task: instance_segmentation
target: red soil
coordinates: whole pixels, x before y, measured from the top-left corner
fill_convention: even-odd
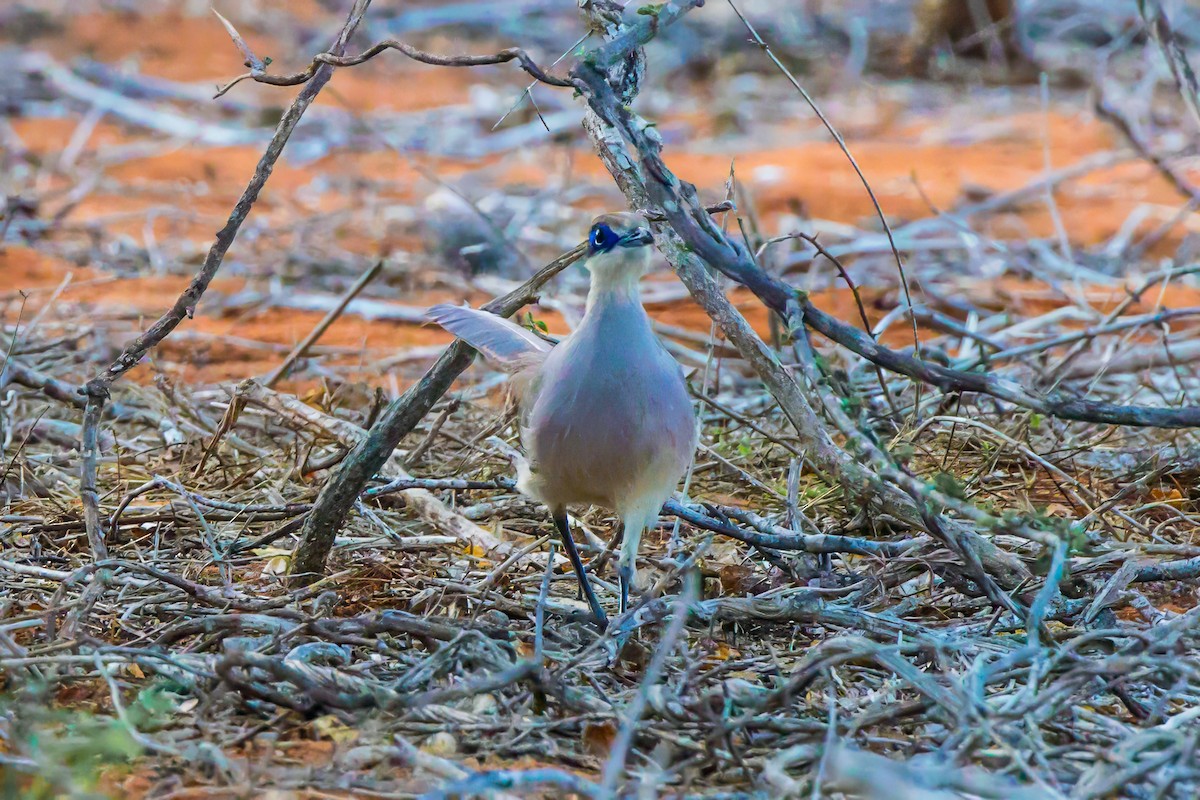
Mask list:
[[[1043,127],[1047,125],[1050,156],[1055,169],[1116,147],[1108,128],[1088,113],[1059,107],[1045,119],[1041,113],[1020,113],[1001,118],[964,120],[961,130],[949,119],[905,120],[885,107],[870,126],[848,126],[850,145],[891,220],[898,222],[930,215],[929,203],[947,209],[967,196],[1022,188],[1043,174]],[[191,242],[199,255],[208,246],[258,162],[260,145],[216,148],[183,148],[125,160],[104,169],[102,182],[64,217],[67,224],[99,223],[109,232],[142,241],[148,228],[156,238]],[[241,58],[214,17],[171,14],[151,16],[105,12],[71,17],[65,31],[35,43],[64,60],[83,54],[112,63],[131,64],[144,74],[188,82],[215,83],[241,72]],[[804,137],[797,145],[736,153],[736,168],[769,228],[784,214],[802,209],[814,217],[875,228],[872,206],[856,175],[834,143],[814,139],[811,121],[796,121]],[[346,190],[311,192],[318,178],[344,188],[357,180],[386,181],[381,198],[414,201],[429,187],[411,162],[394,152],[336,152],[303,167],[280,161],[253,215],[273,231],[317,209],[327,211],[357,202]],[[0,258],[0,293],[11,320],[18,290],[34,290],[34,306],[72,270],[75,284],[57,301],[75,312],[155,316],[168,306],[187,282],[185,276],[114,278],[12,245]],[[1182,202],[1173,189],[1147,165],[1132,161],[1063,185],[1054,195],[1066,229],[1078,245],[1096,245],[1111,237],[1141,203],[1162,206],[1143,232],[1166,220]],[[470,70],[431,69],[387,53],[370,64],[337,74],[321,100],[354,110],[412,110],[467,101],[472,83],[495,79]],[[159,360],[184,363],[183,376],[198,381],[233,381],[269,370],[281,356],[274,351],[183,339],[164,345]],[[322,315],[275,309],[223,318],[206,312],[205,305],[185,329],[289,346],[304,336]],[[345,316],[322,339],[324,345],[361,348],[368,363],[385,353],[447,340],[442,334],[420,327]],[[562,173],[561,147],[548,158],[519,153],[466,163],[440,159],[431,168],[447,179],[487,166],[496,180],[541,187]],[[979,284],[964,281],[961,291],[990,306],[1024,304],[1026,309],[1054,307],[1062,301],[1038,284],[1007,279]],[[732,156],[671,146],[667,161],[685,178],[714,194],[721,192]],[[52,160],[76,132],[78,118],[13,119],[13,130],[27,147]],[[985,230],[998,236],[1051,235],[1054,226],[1043,199],[1036,197],[1018,209],[989,218]],[[89,151],[157,139],[107,117],[89,137]],[[663,321],[707,332],[708,318],[688,301],[652,310]],[[413,243],[351,232],[337,242],[343,249],[368,256]],[[287,102],[294,90],[244,84],[234,90],[239,99],[278,106]],[[848,292],[839,288],[813,295],[819,305],[849,321],[859,317]],[[572,153],[573,174],[603,180],[603,168],[589,151]],[[285,55],[269,35],[238,24],[258,55]],[[766,312],[739,292],[734,297],[759,331],[767,331]],[[1170,250],[1198,223],[1194,214],[1167,236],[1160,247]],[[1170,289],[1165,305],[1200,305],[1198,292]],[[879,290],[865,292],[873,321],[886,313]],[[218,279],[212,293],[241,290],[240,280]],[[326,19],[316,3],[304,2],[294,12]],[[895,345],[907,342],[904,326],[896,326],[885,338]],[[418,306],[442,297],[413,293],[404,302]],[[439,43],[445,51],[462,50],[449,41]],[[281,71],[302,67],[288,58]],[[237,242],[231,255],[254,244]],[[1121,293],[1102,289],[1115,303]],[[147,380],[145,366],[132,377]],[[503,86],[518,91],[510,75]]]

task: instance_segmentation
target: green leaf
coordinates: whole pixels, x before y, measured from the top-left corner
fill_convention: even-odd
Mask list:
[[[537,329],[543,332],[548,332],[548,327],[545,322],[534,318],[532,312],[526,311],[522,321],[525,326],[531,329]]]
[[[639,7],[637,11],[637,14],[657,17],[666,5],[666,3],[659,3],[655,4],[649,4]]]

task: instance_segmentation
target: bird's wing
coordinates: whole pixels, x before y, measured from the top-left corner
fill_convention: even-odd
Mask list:
[[[552,346],[529,331],[500,316],[484,311],[447,304],[432,306],[426,313],[426,317],[469,344],[477,350],[497,368],[510,373],[515,373],[541,363],[550,351]]]

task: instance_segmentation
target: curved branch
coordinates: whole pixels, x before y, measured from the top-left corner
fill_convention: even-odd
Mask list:
[[[413,60],[434,66],[471,67],[500,64],[518,60],[524,71],[538,81],[553,86],[573,88],[575,84],[569,80],[550,75],[532,59],[524,49],[515,47],[506,49],[494,54],[446,56],[427,52],[400,41],[390,39],[379,42],[357,55],[341,56],[328,52],[317,54],[303,71],[282,75],[269,74],[265,63],[260,67],[252,66],[250,72],[244,73],[218,89],[215,97],[221,97],[238,83],[248,78],[257,82],[277,86],[292,86],[308,83],[322,66],[337,67],[347,67],[359,65],[388,50],[397,50]]]
[[[724,275],[743,285],[796,329],[804,324],[878,366],[949,391],[985,394],[1055,418],[1093,423],[1166,428],[1188,428],[1200,426],[1200,406],[1169,408],[1117,404],[1086,399],[1060,391],[1041,393],[1005,378],[941,366],[886,347],[873,340],[869,334],[820,310],[801,292],[759,268],[745,250],[727,238],[697,203],[695,187],[678,179],[665,164],[658,147],[634,119],[632,112],[616,103],[602,73],[586,62],[577,66],[573,72],[586,89],[591,107],[634,145],[666,221],[696,254]]]

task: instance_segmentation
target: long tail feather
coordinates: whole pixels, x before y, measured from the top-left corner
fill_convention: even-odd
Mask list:
[[[551,348],[550,344],[527,330],[504,318],[484,311],[441,303],[427,310],[426,317],[451,333],[467,342],[499,369],[510,372],[517,372],[542,361]]]

